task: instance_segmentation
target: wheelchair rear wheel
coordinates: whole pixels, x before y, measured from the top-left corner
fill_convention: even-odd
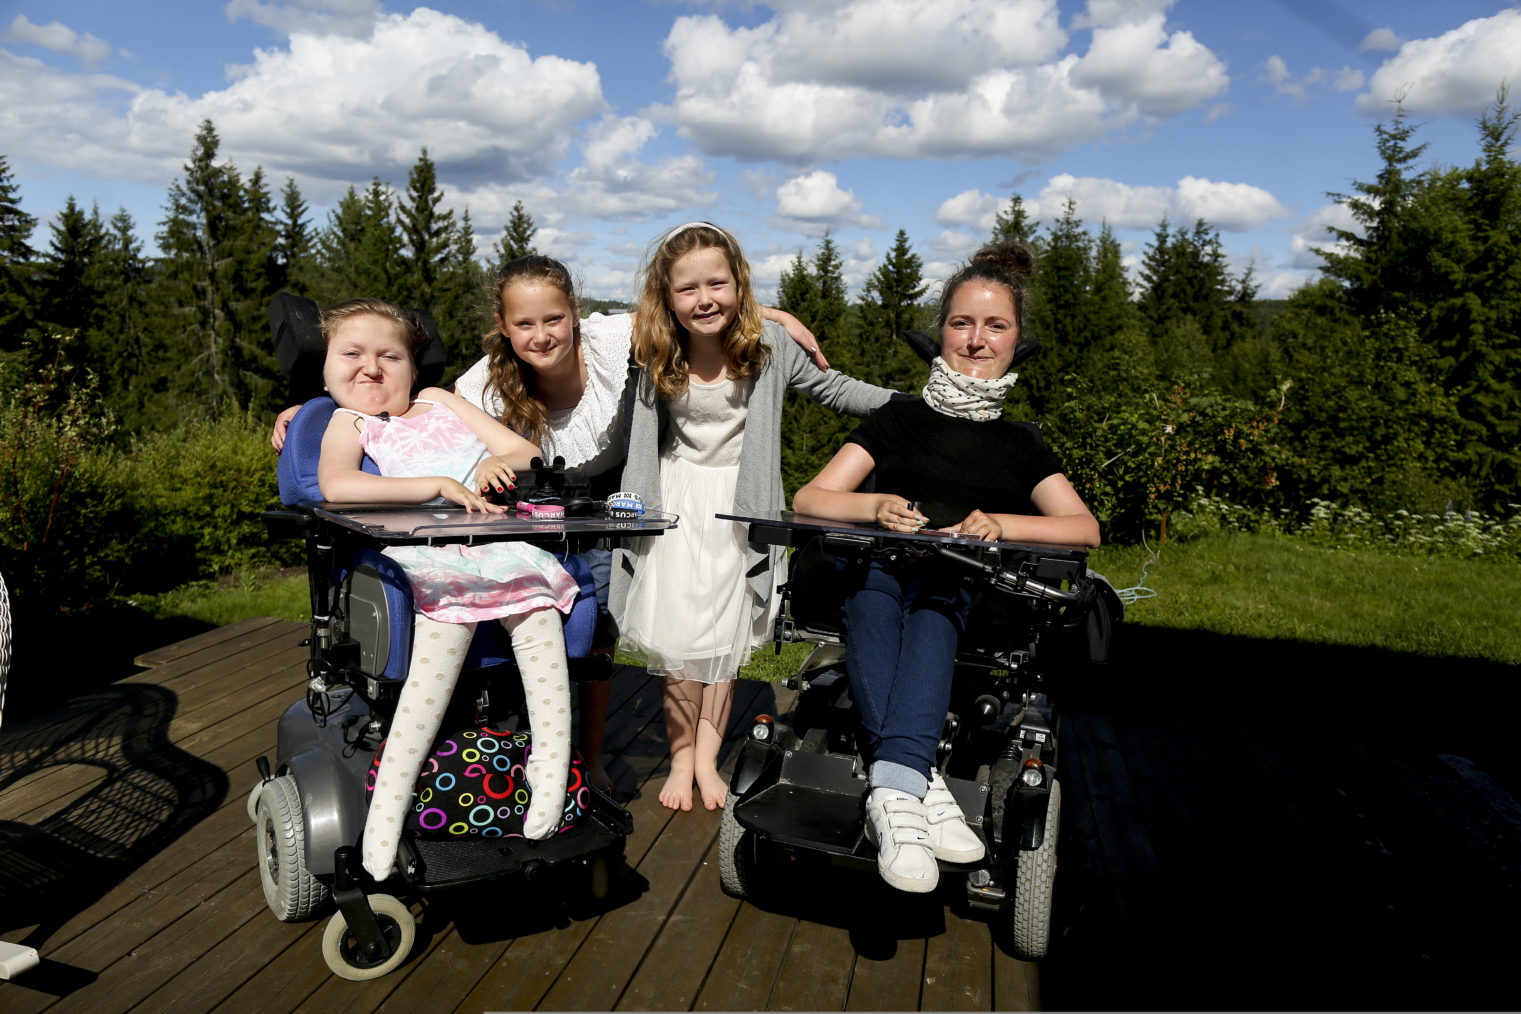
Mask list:
[[[1057,868],[1057,841],[1060,818],[1060,782],[1052,781],[1048,800],[1045,830],[1041,845],[1036,850],[1018,852],[1014,902],[1010,909],[1015,954],[1021,959],[1034,960],[1045,957],[1049,948],[1054,880]]]
[[[728,794],[721,820],[719,839],[719,866],[721,886],[726,893],[735,898],[744,899],[749,897],[754,886],[753,841],[749,840],[750,834],[738,822],[735,812],[738,796],[732,789]]]
[[[311,917],[328,899],[328,888],[310,873],[307,866],[304,813],[295,781],[287,774],[263,784],[255,802],[256,820],[255,830],[261,883],[267,904],[276,917],[285,922],[300,921]]]

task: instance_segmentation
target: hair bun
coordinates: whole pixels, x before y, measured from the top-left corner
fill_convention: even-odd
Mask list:
[[[985,246],[975,253],[970,262],[973,266],[991,269],[1005,273],[1014,278],[1028,277],[1034,273],[1035,267],[1034,253],[1028,245],[1019,241],[1006,241]]]

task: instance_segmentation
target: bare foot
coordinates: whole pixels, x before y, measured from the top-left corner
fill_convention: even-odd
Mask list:
[[[599,757],[591,760],[584,760],[583,766],[588,782],[593,786],[606,793],[611,794],[613,790],[613,784]]]
[[[698,788],[701,794],[704,806],[708,810],[721,809],[726,803],[727,785],[711,763],[701,763],[697,765],[695,775]]]
[[[693,750],[689,747],[678,751],[672,756],[671,772],[659,794],[659,801],[669,809],[684,811],[691,811],[693,803]]]

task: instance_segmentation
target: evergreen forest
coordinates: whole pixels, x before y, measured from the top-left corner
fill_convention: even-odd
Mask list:
[[[1070,202],[1054,222],[1036,227],[1016,194],[999,214],[991,237],[1027,240],[1039,256],[1026,327],[1042,351],[1024,364],[1006,413],[1037,421],[1112,541],[1165,537],[1169,518],[1204,500],[1292,526],[1328,503],[1379,514],[1431,512],[1513,518],[1521,501],[1521,173],[1514,154],[1517,118],[1504,93],[1477,121],[1475,153],[1467,165],[1427,165],[1417,126],[1401,112],[1373,129],[1379,172],[1336,195],[1359,225],[1324,254],[1319,277],[1285,300],[1261,301],[1251,269],[1235,274],[1211,223],[1159,221],[1131,278],[1112,230]],[[287,400],[275,368],[265,311],[282,289],[327,303],[363,293],[428,310],[439,324],[455,372],[473,363],[489,320],[487,281],[495,265],[533,250],[535,223],[519,203],[494,249],[478,251],[470,215],[446,209],[435,166],[423,149],[400,191],[378,178],[351,186],[320,223],[291,179],[282,185],[220,157],[217,129],[207,121],[195,136],[181,175],[169,185],[150,254],[132,216],[72,200],[42,231],[0,152],[0,566],[20,607],[78,609],[103,596],[289,560],[292,550],[265,541],[257,512],[276,504],[268,426]],[[928,370],[900,337],[910,329],[933,333],[936,296],[903,229],[854,299],[829,234],[781,275],[776,302],[812,327],[834,367],[874,383],[917,392]],[[790,493],[829,459],[854,422],[795,397],[783,425],[785,483]]]

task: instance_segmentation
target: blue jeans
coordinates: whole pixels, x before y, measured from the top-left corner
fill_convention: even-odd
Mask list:
[[[956,648],[972,603],[972,593],[956,573],[930,562],[914,565],[887,565],[873,561],[869,563],[843,564],[847,581],[855,586],[843,604],[847,674],[864,733],[871,786],[900,789],[922,799],[925,794],[948,709]]]

